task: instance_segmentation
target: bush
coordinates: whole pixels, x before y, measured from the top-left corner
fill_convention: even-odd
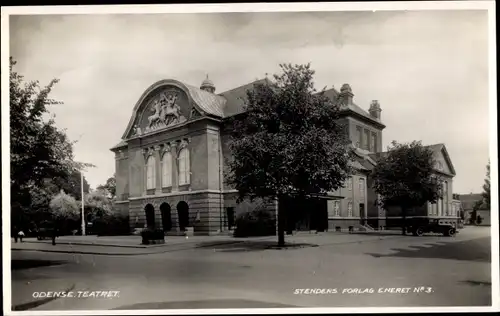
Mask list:
[[[276,224],[274,216],[268,211],[263,209],[259,209],[242,214],[236,219],[236,228],[234,232],[234,237],[240,237],[263,236],[271,236],[276,234]]]
[[[101,217],[96,218],[93,222],[93,229],[95,233],[99,236],[111,236],[130,235],[129,218],[128,216],[120,214],[108,214]]]
[[[146,228],[141,231],[142,243],[144,244],[148,244],[153,240],[164,240],[165,236],[164,231],[160,229]]]

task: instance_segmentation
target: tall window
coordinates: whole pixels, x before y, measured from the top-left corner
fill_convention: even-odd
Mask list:
[[[364,198],[365,196],[365,189],[364,191],[365,185],[365,179],[361,178],[359,180],[359,192],[361,197]]]
[[[370,136],[369,138],[370,133],[369,131],[365,129],[363,135],[363,149],[368,150],[369,150],[369,144]]]
[[[146,165],[146,186],[147,190],[153,189],[156,187],[155,178],[155,159],[153,155],[151,155],[147,158]]]
[[[372,152],[376,152],[376,144],[377,140],[376,135],[375,133],[371,133],[370,147],[370,151]]]
[[[353,204],[352,202],[348,202],[348,206],[347,210],[348,214],[348,217],[352,217],[353,215]]]
[[[339,217],[340,215],[340,202],[338,201],[334,201],[334,216]]]
[[[443,186],[443,197],[444,207],[446,208],[445,213],[446,216],[450,215],[450,211],[448,205],[448,182],[446,181],[444,181]]]
[[[357,135],[356,147],[361,147],[362,145],[362,131],[361,127],[358,126],[356,129],[356,137]]]
[[[162,158],[162,187],[168,187],[172,186],[172,156],[170,152],[165,152]]]
[[[352,189],[352,177],[350,177],[346,180],[347,182],[347,184],[346,185],[348,190],[351,191]]]
[[[189,152],[187,148],[183,148],[179,153],[178,161],[179,163],[179,185],[185,185],[190,183],[190,161]]]
[[[448,181],[445,181],[443,184],[443,194],[444,204],[446,208],[446,215],[450,215],[450,211],[451,211],[448,206],[449,203],[448,198]]]

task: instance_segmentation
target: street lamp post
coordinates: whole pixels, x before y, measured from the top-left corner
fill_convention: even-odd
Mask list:
[[[79,169],[81,177],[81,218],[82,216],[81,224],[82,236],[86,236],[86,225],[84,207],[85,204],[84,199],[84,178],[83,174],[85,167],[94,167],[96,166],[91,164],[85,163],[77,162],[77,165],[79,165],[78,169]],[[81,134],[78,140],[79,141],[83,136],[83,134]]]
[[[82,236],[84,236],[86,235],[85,230],[86,227],[85,222],[84,203],[84,181],[83,170],[80,171],[81,177],[81,211],[82,221],[81,226],[82,232]]]

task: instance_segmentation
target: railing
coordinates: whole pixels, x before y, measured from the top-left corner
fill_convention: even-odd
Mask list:
[[[366,224],[360,226],[362,227],[366,230],[364,231],[375,231],[375,229],[368,224],[364,223]]]

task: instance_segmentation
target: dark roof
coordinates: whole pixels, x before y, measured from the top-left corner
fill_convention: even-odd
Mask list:
[[[236,115],[244,112],[244,103],[247,97],[247,91],[252,89],[257,84],[269,84],[273,83],[269,79],[263,78],[242,86],[233,89],[219,94],[220,96],[224,97],[227,101],[224,106],[223,112],[225,117]],[[363,109],[355,103],[351,103],[340,108],[340,112],[353,112],[361,116],[367,120],[383,125],[380,120],[370,115],[367,111]],[[331,100],[336,100],[339,94],[335,87],[324,91],[324,95]]]
[[[109,150],[114,151],[118,149],[126,147],[129,144],[125,141],[124,140],[120,141],[117,145],[114,146]]]
[[[218,95],[226,99],[226,102],[222,111],[223,111],[225,117],[233,116],[244,112],[244,107],[245,101],[247,97],[247,91],[253,89],[255,85],[260,84],[270,83],[269,79],[265,78],[264,79],[260,79],[250,83],[241,86],[221,93]]]
[[[458,197],[458,198],[461,202],[462,206],[464,210],[472,210],[476,202],[481,200],[483,199],[482,194],[476,194],[472,193],[470,194],[460,194]]]
[[[482,194],[478,193],[471,193],[469,194],[459,194],[458,197],[460,201],[474,201],[481,200],[482,198]]]
[[[354,103],[346,104],[348,105],[343,105],[340,109],[340,111],[348,112],[350,111],[355,113],[361,116],[370,121],[383,125],[380,119],[376,118],[369,114],[369,112],[365,110],[353,102]],[[336,100],[338,96],[341,93],[334,88],[330,88],[332,89],[325,90],[324,93],[325,96],[332,100]]]

